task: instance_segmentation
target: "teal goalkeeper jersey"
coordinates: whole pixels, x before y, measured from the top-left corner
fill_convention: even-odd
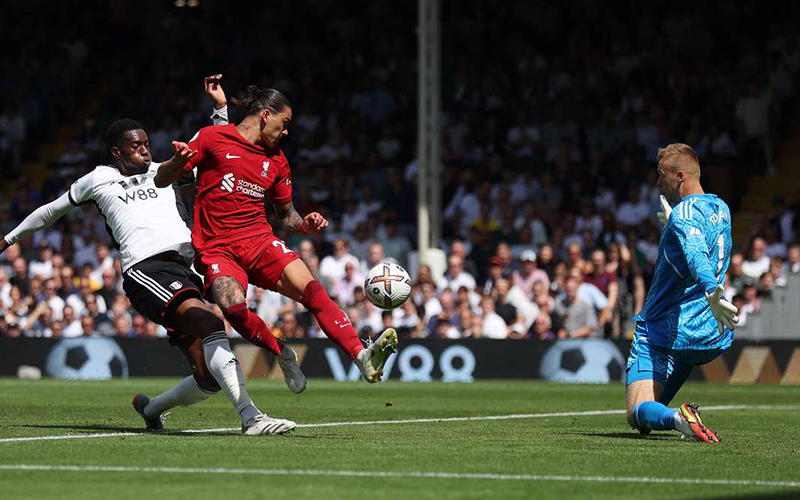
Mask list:
[[[726,327],[721,335],[704,293],[712,293],[718,285],[724,283],[724,277],[729,265],[732,245],[730,210],[725,202],[713,194],[688,196],[675,206],[661,234],[655,272],[643,309],[633,320],[643,322],[650,342],[661,347],[682,350],[692,350],[726,348],[733,342],[733,332]]]

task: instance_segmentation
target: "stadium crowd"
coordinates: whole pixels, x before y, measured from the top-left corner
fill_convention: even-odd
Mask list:
[[[168,158],[172,139],[186,139],[209,122],[210,104],[202,91],[202,77],[219,71],[230,95],[251,81],[281,89],[294,103],[294,119],[284,149],[292,166],[295,205],[301,213],[321,211],[332,225],[314,238],[288,235],[270,214],[276,233],[295,249],[364,336],[390,325],[411,337],[545,339],[571,337],[620,337],[630,332],[630,319],[642,306],[658,252],[656,153],[659,147],[678,140],[694,146],[703,166],[722,166],[738,176],[774,171],[770,152],[796,110],[793,86],[800,71],[800,38],[786,15],[783,23],[763,5],[730,3],[699,4],[663,17],[655,6],[633,2],[624,17],[606,12],[595,1],[563,6],[506,2],[443,3],[443,240],[448,269],[441,277],[424,265],[415,274],[412,298],[395,311],[382,312],[365,300],[364,273],[386,257],[408,267],[415,246],[416,52],[414,7],[377,0],[341,10],[331,1],[319,1],[301,15],[308,37],[293,38],[290,26],[301,19],[295,6],[271,5],[247,18],[225,16],[223,3],[205,1],[194,11],[161,5],[150,18],[131,18],[127,2],[102,3],[77,21],[85,30],[43,25],[65,35],[55,55],[25,40],[25,20],[8,34],[23,50],[3,55],[0,82],[0,169],[5,180],[18,175],[15,190],[0,201],[0,230],[6,233],[40,204],[64,192],[74,179],[107,160],[102,132],[113,117],[130,115],[146,123],[155,160]],[[0,332],[8,336],[161,336],[165,331],[132,310],[121,288],[121,267],[98,211],[88,206],[0,255]],[[728,297],[744,312],[758,312],[760,301],[800,269],[800,205],[789,199],[761,219],[749,242],[737,241],[728,274]],[[271,292],[250,288],[247,302],[281,337],[313,337],[322,335],[303,306]],[[66,125],[64,112],[83,118],[69,148],[51,163],[42,186],[28,180],[22,164],[41,153],[43,132]],[[180,38],[169,31],[177,22],[203,33],[212,21],[218,33],[245,33],[272,17],[294,21],[270,25],[289,43],[264,55],[244,36]],[[742,178],[733,184],[730,205],[735,209],[747,183]],[[141,37],[137,33],[161,31],[162,37]],[[702,181],[714,192],[714,177]],[[753,22],[774,15],[773,23]],[[105,75],[87,82],[86,74]],[[3,5],[6,15],[18,7]]]

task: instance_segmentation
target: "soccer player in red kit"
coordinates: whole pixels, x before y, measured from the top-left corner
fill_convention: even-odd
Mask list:
[[[232,103],[245,111],[247,116],[237,125],[212,126],[201,129],[188,143],[197,153],[183,169],[168,166],[159,170],[154,182],[161,188],[173,182],[185,171],[197,169],[195,206],[192,242],[197,253],[194,266],[204,277],[206,293],[210,292],[226,318],[243,337],[277,355],[283,349],[261,319],[247,308],[245,294],[248,283],[274,291],[301,303],[313,314],[324,333],[348,354],[361,370],[365,380],[372,383],[380,381],[386,360],[399,343],[394,329],[385,330],[377,341],[365,349],[345,313],[339,309],[299,257],[274,235],[266,215],[266,205],[271,202],[285,227],[294,234],[313,234],[326,228],[329,222],[316,211],[301,218],[293,205],[291,174],[287,160],[278,144],[287,134],[293,111],[288,99],[277,90],[249,86],[243,99],[232,99]]]

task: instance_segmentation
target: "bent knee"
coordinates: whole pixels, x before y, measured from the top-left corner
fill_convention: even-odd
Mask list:
[[[193,375],[199,387],[203,390],[210,393],[216,393],[220,391],[220,387],[215,378],[209,373],[207,369],[203,368],[204,369],[195,369]]]
[[[180,312],[182,327],[190,329],[198,334],[197,336],[203,337],[209,334],[225,330],[223,321],[215,314],[210,310],[206,304],[196,299],[191,299],[182,304]]]

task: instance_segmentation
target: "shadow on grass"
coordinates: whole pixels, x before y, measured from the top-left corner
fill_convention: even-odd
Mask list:
[[[785,500],[796,499],[800,498],[800,490],[793,490],[787,491],[783,490],[778,492],[770,493],[764,492],[748,494],[731,494],[723,496],[713,497],[708,498],[704,500]]]
[[[679,440],[679,436],[663,433],[665,434],[650,434],[645,436],[635,432],[602,433],[585,432],[575,431],[567,431],[563,432],[559,432],[556,434],[577,435],[591,437],[595,437],[617,439],[644,440],[669,441],[675,441]]]
[[[237,430],[200,432],[183,430],[179,429],[159,431],[150,431],[140,428],[134,428],[121,426],[101,425],[75,425],[22,424],[16,427],[27,428],[68,430],[69,431],[85,433],[87,435],[103,432],[145,434],[150,435],[167,436],[190,437],[214,436],[223,437],[238,436],[242,434]],[[297,434],[303,432],[300,428],[286,435],[288,437],[295,439],[334,440],[340,441],[355,440],[360,438],[355,435],[344,435],[333,433],[316,433],[312,435],[306,434]]]
[[[89,432],[90,431],[119,432],[134,433],[150,433],[150,432],[140,427],[135,428],[118,426],[102,425],[79,425],[75,424],[67,425],[26,424],[22,424],[15,427],[26,428],[51,429],[58,429]]]

